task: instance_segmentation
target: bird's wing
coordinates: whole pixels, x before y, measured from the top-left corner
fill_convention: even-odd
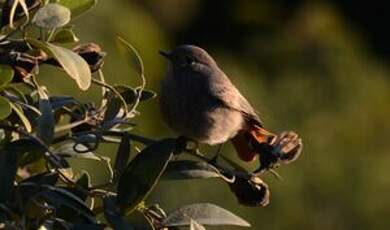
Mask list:
[[[255,110],[246,99],[239,91],[231,82],[225,74],[221,72],[220,76],[222,76],[217,79],[213,79],[213,82],[209,85],[212,98],[218,100],[222,105],[234,110],[242,112],[249,121],[254,122],[258,125],[262,126],[261,120],[259,116]]]

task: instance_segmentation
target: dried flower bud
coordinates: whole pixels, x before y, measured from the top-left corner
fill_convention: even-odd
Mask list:
[[[278,137],[277,143],[278,141],[278,146],[280,146],[279,157],[281,163],[286,164],[290,163],[294,161],[300,156],[302,149],[303,146],[302,141],[298,136],[297,134],[291,131],[287,132],[282,132]]]
[[[74,49],[73,47],[73,51],[79,54],[89,65],[92,72],[96,72],[98,70],[103,66],[104,62],[104,58],[106,54],[107,53],[102,52],[100,46],[94,43],[86,43],[88,44],[83,44],[75,47]]]
[[[269,204],[270,197],[270,193],[267,184],[262,181],[259,177],[253,176],[250,178],[238,177],[237,175],[235,182],[231,184],[229,184],[231,189],[236,196],[240,204],[247,206],[255,207],[260,206],[265,206]]]

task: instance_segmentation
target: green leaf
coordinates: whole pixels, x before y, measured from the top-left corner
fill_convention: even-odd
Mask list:
[[[24,126],[28,132],[30,132],[32,131],[32,127],[30,122],[28,118],[25,115],[23,111],[18,104],[10,103],[12,109],[17,115]]]
[[[117,44],[119,51],[126,61],[130,67],[136,71],[139,75],[143,76],[144,74],[144,68],[142,60],[137,50],[130,44],[122,38],[121,37],[117,37]]]
[[[136,208],[139,203],[146,199],[146,198],[156,185],[173,155],[176,145],[176,139],[165,139],[148,146],[129,163],[119,180],[117,200],[122,209],[122,211],[130,213]]]
[[[58,43],[71,43],[78,42],[79,40],[79,39],[76,35],[73,30],[69,29],[62,29],[60,30],[59,30],[54,34],[53,39],[49,42]]]
[[[6,98],[0,96],[0,120],[2,120],[8,117],[11,113],[12,112],[10,103],[9,102]]]
[[[206,228],[202,225],[195,221],[196,220],[191,219],[190,222],[190,230],[206,230]]]
[[[132,230],[135,229],[127,220],[124,216],[122,216],[120,212],[118,212],[116,204],[115,197],[113,196],[107,196],[103,198],[104,209],[104,213],[105,217],[110,224],[114,229],[128,230]]]
[[[71,12],[68,8],[56,3],[49,3],[38,10],[34,17],[32,22],[37,26],[43,28],[49,29],[53,29],[65,26],[70,21],[71,17]]]
[[[88,206],[81,199],[74,195],[70,192],[62,188],[48,185],[41,185],[33,183],[22,183],[18,186],[25,199],[32,197],[41,198],[45,200],[50,204],[58,208],[58,212],[60,213],[61,209],[71,209],[71,214],[77,216],[81,216],[88,223],[97,223],[96,219],[94,215]]]
[[[45,172],[33,176],[26,179],[19,183],[30,183],[45,184],[54,186],[57,182],[59,178],[59,176],[57,172]]]
[[[246,221],[227,210],[220,207],[216,205],[207,203],[200,203],[198,204],[194,204],[182,207],[168,214],[166,218],[162,222],[163,225],[168,227],[175,226],[186,226],[190,225],[190,218],[203,225],[232,225],[237,226],[250,227],[250,224]]]
[[[54,134],[55,122],[54,115],[51,103],[50,102],[48,96],[44,90],[40,89],[38,89],[39,97],[39,109],[41,113],[41,115],[38,119],[37,135],[42,141],[48,145],[50,145],[52,141],[54,138]]]
[[[4,65],[0,65],[0,90],[4,89],[12,80],[14,75],[14,70],[10,66]]]
[[[69,143],[64,143],[54,150],[54,153],[64,157],[68,157],[81,158],[99,161],[102,161],[102,158],[99,157],[92,152],[88,151],[88,148],[84,145],[80,143],[68,142]]]
[[[89,10],[94,6],[97,4],[97,0],[58,0],[57,3],[58,3],[68,8],[69,8],[72,13],[72,18],[75,18]]]
[[[35,39],[31,38],[27,38],[27,41],[32,45],[36,47],[41,49],[47,53],[52,57],[56,59],[65,71],[71,78],[75,80],[81,90],[86,90],[90,87],[91,83],[91,72],[88,63],[80,56],[72,51],[68,49]]]
[[[205,162],[194,161],[186,160],[178,160],[180,161],[176,161],[170,162],[163,176],[163,179],[175,180],[182,179],[194,179],[209,178],[213,178],[220,177],[220,174],[217,168]]]

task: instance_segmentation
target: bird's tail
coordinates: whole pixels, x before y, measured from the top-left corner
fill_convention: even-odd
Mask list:
[[[257,125],[251,125],[250,128],[237,134],[232,140],[232,142],[239,157],[243,160],[248,162],[254,160],[258,154],[259,155],[262,166],[267,168],[271,165],[278,163],[288,163],[298,158],[302,149],[302,142],[296,133],[289,131],[278,134],[274,134]]]

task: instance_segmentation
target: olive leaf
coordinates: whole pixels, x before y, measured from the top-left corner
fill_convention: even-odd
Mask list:
[[[79,41],[79,39],[76,35],[73,30],[69,29],[61,29],[56,32],[53,37],[50,41],[50,42],[57,43],[74,43]]]
[[[97,0],[58,0],[57,3],[69,8],[72,14],[72,18],[75,18],[86,12],[91,9],[91,8],[97,4]]]
[[[70,21],[71,17],[71,12],[68,8],[56,3],[49,3],[40,8],[35,15],[32,21],[35,25],[42,28],[51,29],[62,27],[64,26]]]
[[[9,102],[6,98],[0,96],[0,120],[2,120],[8,117],[11,113],[12,112],[10,103]]]
[[[14,71],[10,66],[4,65],[0,65],[0,90],[1,90],[8,86],[8,85],[12,80],[14,75]]]
[[[31,38],[27,38],[27,41],[32,45],[36,47],[41,49],[57,60],[67,74],[73,79],[74,79],[81,90],[86,90],[90,87],[91,83],[91,71],[88,64],[82,57],[70,50],[50,43],[40,41],[36,39]]]
[[[250,224],[246,221],[227,210],[220,207],[216,205],[208,203],[199,203],[182,207],[168,214],[166,218],[162,222],[163,225],[168,227],[175,226],[186,226],[190,225],[190,221],[189,217],[194,220],[200,224],[205,225],[233,225],[237,226],[250,227]]]
[[[93,213],[87,205],[78,197],[74,195],[70,192],[62,188],[48,185],[40,185],[33,183],[22,183],[18,186],[23,195],[24,199],[28,199],[33,196],[36,198],[40,198],[48,202],[52,205],[60,209],[62,208],[69,209],[73,212],[73,215],[80,216],[88,223],[98,223]]]
[[[206,230],[206,228],[202,225],[195,221],[196,220],[191,219],[190,222],[190,230]]]
[[[12,109],[16,114],[19,118],[23,125],[27,131],[27,132],[31,132],[32,131],[32,127],[30,122],[28,118],[25,115],[22,108],[20,108],[20,106],[14,103],[10,103],[10,105]]]
[[[163,179],[175,180],[182,179],[192,179],[209,178],[213,178],[220,177],[219,170],[213,166],[205,162],[194,161],[186,160],[179,160],[170,162],[163,176]]]
[[[150,145],[147,147],[130,162],[119,179],[117,203],[121,206],[122,211],[130,213],[134,210],[139,203],[146,199],[146,198],[153,189],[167,166],[169,161],[172,157],[176,146],[176,139],[164,139],[160,141]]]

